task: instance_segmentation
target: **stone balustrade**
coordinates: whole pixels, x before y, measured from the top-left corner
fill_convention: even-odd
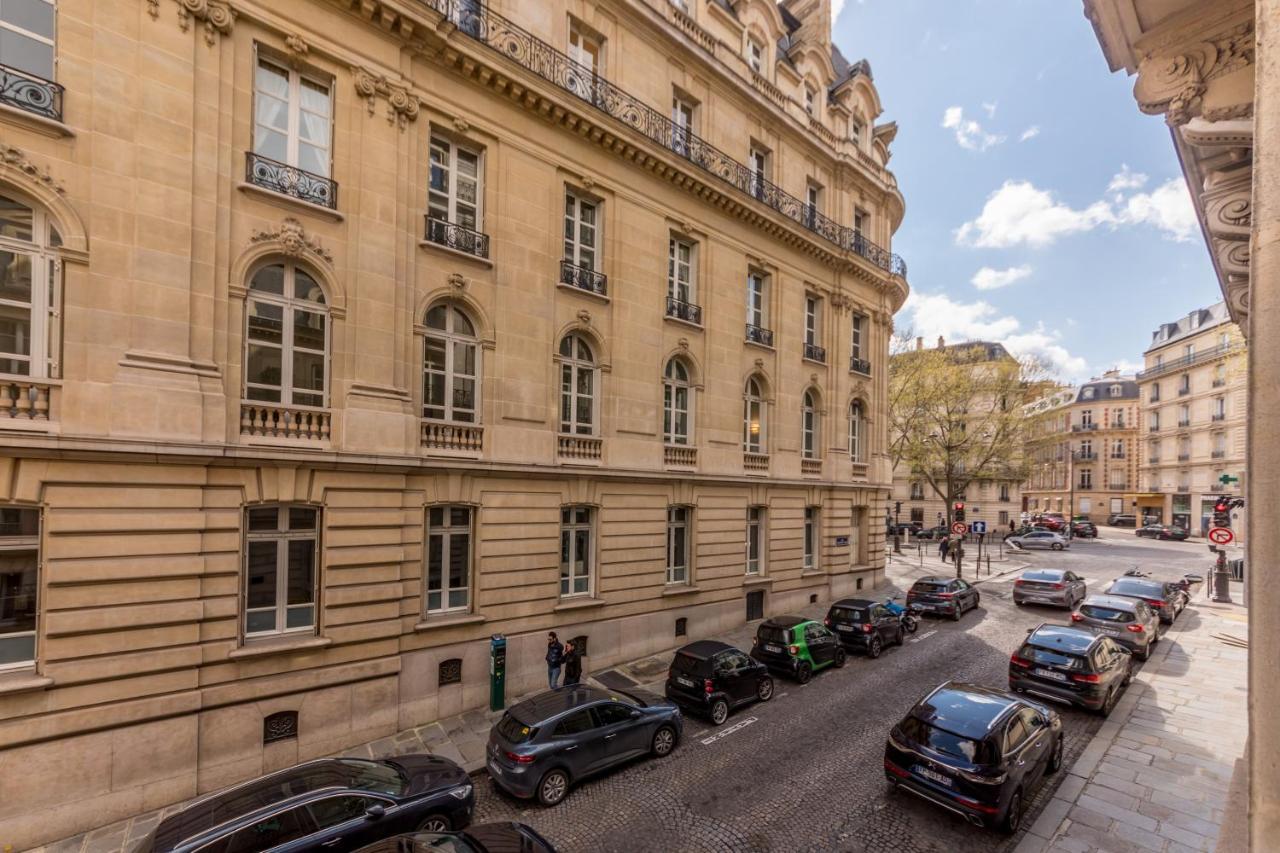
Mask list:
[[[823,460],[814,458],[801,458],[801,473],[805,476],[820,476],[822,472]]]
[[[672,467],[685,467],[689,468],[696,467],[697,453],[696,448],[676,445],[665,445],[664,450],[664,465]]]
[[[50,418],[51,402],[56,389],[56,383],[22,378],[0,378],[0,421],[12,426],[16,422],[48,422]]]
[[[864,462],[853,461],[851,464],[851,478],[856,481],[865,481],[868,477],[868,464]]]
[[[602,457],[602,451],[603,439],[596,437],[565,435],[559,435],[558,440],[558,457],[565,459],[588,461],[599,461]]]
[[[331,414],[329,410],[246,401],[241,406],[241,435],[267,438],[325,442],[329,440],[331,427]]]
[[[743,464],[746,471],[757,473],[767,473],[769,469],[769,454],[748,452],[744,452]]]
[[[422,420],[421,425],[421,447],[428,449],[473,453],[480,453],[483,448],[484,427],[475,425],[443,423],[436,421]]]

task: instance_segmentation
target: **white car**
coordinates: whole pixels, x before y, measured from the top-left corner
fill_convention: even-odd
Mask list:
[[[1042,548],[1062,551],[1070,546],[1070,542],[1060,534],[1052,531],[1036,530],[1020,536],[1015,536],[1007,538],[1006,543],[1023,549]]]

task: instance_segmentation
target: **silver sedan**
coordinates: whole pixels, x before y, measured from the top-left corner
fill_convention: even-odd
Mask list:
[[[1015,581],[1013,591],[1013,602],[1020,606],[1026,603],[1054,605],[1071,609],[1087,596],[1087,586],[1085,581],[1073,572],[1061,569],[1030,569],[1025,572]]]
[[[1070,541],[1058,533],[1050,531],[1034,530],[1024,535],[1009,537],[1005,543],[1024,549],[1043,548],[1061,551],[1070,547]]]

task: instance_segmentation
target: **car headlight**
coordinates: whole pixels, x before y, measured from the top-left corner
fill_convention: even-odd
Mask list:
[[[471,783],[467,783],[451,789],[447,792],[452,796],[460,800],[465,799],[471,795],[473,791],[473,787]]]

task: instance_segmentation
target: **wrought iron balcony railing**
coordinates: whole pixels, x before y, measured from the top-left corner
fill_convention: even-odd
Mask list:
[[[252,152],[246,152],[246,181],[256,186],[313,204],[332,209],[337,207],[337,183],[331,179],[282,163]]]
[[[562,260],[560,267],[560,282],[601,296],[607,295],[607,276],[594,270],[574,264],[567,260]]]
[[[1179,453],[1177,456],[1177,461],[1181,462],[1185,462],[1190,460],[1190,453]]]
[[[429,242],[484,259],[489,259],[489,235],[428,215],[426,219],[425,239]]]
[[[666,300],[666,316],[682,320],[697,325],[702,325],[702,312],[700,306],[668,296]]]
[[[850,371],[870,376],[872,371],[871,362],[868,360],[855,357],[851,357],[850,362]]]
[[[908,269],[901,257],[870,241],[860,233],[812,210],[809,206],[673,120],[607,80],[593,68],[582,65],[478,0],[417,0],[452,22],[458,30],[546,81],[580,99],[746,195],[750,195],[782,215],[838,247],[857,254],[889,273],[905,277]]]
[[[1226,454],[1226,450],[1212,450],[1211,453],[1211,458],[1218,459],[1225,458]]]
[[[815,344],[804,343],[804,358],[815,362],[826,363],[826,352],[824,348]]]
[[[773,331],[769,329],[764,328],[750,324],[746,324],[746,339],[747,341],[769,347],[773,347]]]
[[[1211,421],[1216,422],[1224,421],[1226,416],[1225,413],[1215,413],[1211,415]]]
[[[58,122],[62,122],[62,106],[64,87],[58,84],[0,63],[0,103],[14,107]]]
[[[1071,430],[1072,432],[1095,431],[1099,428],[1096,423],[1089,423],[1087,424],[1078,424],[1072,425]]]
[[[1080,451],[1077,457],[1077,461],[1093,461],[1097,459],[1097,455],[1093,452],[1089,451]]]
[[[1180,387],[1178,390],[1178,396],[1185,396],[1190,394],[1191,390],[1189,386],[1185,387]]]
[[[1151,378],[1179,369],[1230,354],[1243,348],[1242,344],[1229,343],[1225,345],[1220,345],[1153,366],[1147,370],[1137,373],[1136,379],[1140,381]]]

